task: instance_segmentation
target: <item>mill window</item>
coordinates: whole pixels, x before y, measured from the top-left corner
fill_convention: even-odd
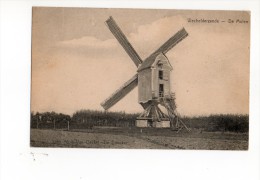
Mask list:
[[[161,70],[159,70],[159,79],[163,79],[163,71]]]

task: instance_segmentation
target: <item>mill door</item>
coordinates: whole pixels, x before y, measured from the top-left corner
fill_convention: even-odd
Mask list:
[[[164,95],[164,84],[159,84],[159,97],[163,97]]]

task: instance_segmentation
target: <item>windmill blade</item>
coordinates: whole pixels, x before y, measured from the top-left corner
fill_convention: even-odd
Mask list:
[[[108,27],[112,33],[116,38],[121,45],[122,46],[133,61],[137,67],[139,67],[137,66],[143,62],[137,53],[129,42],[126,37],[121,30],[112,17],[110,17],[106,22],[106,23],[108,26]]]
[[[132,90],[138,85],[138,78],[137,74],[134,76],[129,80],[121,87],[108,98],[103,102],[101,104],[102,107],[106,110],[113,106],[115,104],[119,101],[124,97]]]
[[[152,54],[160,53],[161,52],[165,54],[166,53],[181,41],[188,36],[188,34],[184,28],[183,28],[174,35],[167,41],[157,50]]]

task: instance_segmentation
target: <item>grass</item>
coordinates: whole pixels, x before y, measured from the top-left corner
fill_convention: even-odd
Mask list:
[[[145,149],[192,149],[215,150],[247,150],[248,146],[248,133],[232,133],[210,132],[201,133],[197,132],[188,133],[184,132],[177,133],[168,129],[144,129],[136,128],[132,129],[124,128],[118,128],[114,130],[103,128],[93,128],[95,129],[80,130],[66,131],[62,130],[34,129],[31,130],[31,146],[36,147],[49,147],[94,148],[112,148]]]

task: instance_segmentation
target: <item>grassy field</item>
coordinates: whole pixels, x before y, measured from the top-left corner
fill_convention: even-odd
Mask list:
[[[152,149],[191,149],[214,150],[248,150],[248,133],[214,132],[206,132],[194,129],[193,131],[189,133],[184,130],[178,133],[169,129],[139,128],[129,128],[98,127],[91,129],[73,129],[72,131],[43,129],[31,129],[31,147],[58,147],[81,148],[107,148]]]

